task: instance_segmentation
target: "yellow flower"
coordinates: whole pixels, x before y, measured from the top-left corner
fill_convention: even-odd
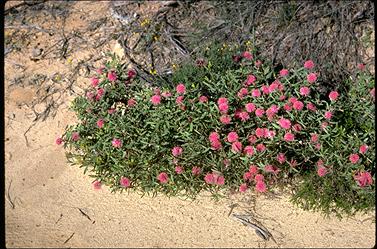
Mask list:
[[[143,26],[147,25],[151,22],[150,21],[147,17],[144,21],[142,21],[140,25]]]
[[[177,69],[177,65],[176,64],[172,64],[172,67],[174,70]]]
[[[71,65],[73,61],[74,60],[70,57],[68,58],[67,59],[67,64]]]
[[[154,41],[157,41],[159,38],[160,37],[156,35],[153,37]]]
[[[149,74],[156,75],[157,73],[158,72],[154,69],[151,69],[149,72],[151,73]]]

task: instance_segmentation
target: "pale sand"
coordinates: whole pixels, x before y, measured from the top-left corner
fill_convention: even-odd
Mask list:
[[[19,71],[15,70],[9,60],[28,66],[27,72],[50,74],[57,72],[67,72],[69,67],[62,61],[32,63],[23,53],[11,53],[5,62],[5,185],[6,244],[7,247],[189,247],[329,247],[351,247],[370,248],[375,245],[375,214],[361,215],[340,221],[334,217],[325,220],[319,213],[303,211],[289,203],[286,195],[279,199],[269,199],[263,196],[257,196],[255,203],[255,216],[274,236],[276,243],[271,240],[266,242],[255,234],[254,230],[228,217],[229,205],[235,203],[241,205],[233,210],[234,213],[252,212],[254,194],[249,192],[216,202],[204,194],[193,202],[160,196],[154,198],[146,196],[142,198],[136,193],[113,194],[105,187],[97,192],[91,185],[92,179],[76,166],[69,166],[66,160],[63,147],[54,145],[55,138],[62,133],[67,124],[74,124],[75,120],[74,114],[66,109],[74,96],[66,97],[66,104],[60,107],[57,116],[36,124],[27,135],[30,147],[26,146],[23,134],[32,123],[29,115],[33,113],[24,105],[18,108],[18,104],[29,104],[37,98],[36,88],[32,86],[21,87],[15,86],[9,87],[11,80]],[[106,6],[101,2],[93,5],[92,11],[103,11]],[[82,58],[94,50],[74,54],[73,58]],[[88,79],[80,77],[77,86],[88,84]],[[8,189],[10,182],[9,196],[14,205],[13,209],[8,199]],[[79,208],[90,217],[91,221],[80,212]],[[107,49],[113,45],[106,45],[102,49]],[[29,51],[30,46],[24,50]],[[72,235],[71,239],[64,243]]]

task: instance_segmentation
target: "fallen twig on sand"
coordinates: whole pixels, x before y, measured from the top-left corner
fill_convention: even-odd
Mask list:
[[[276,242],[271,233],[265,228],[260,224],[255,224],[260,222],[255,221],[250,214],[244,215],[237,214],[233,214],[232,217],[241,222],[241,223],[254,229],[257,235],[265,240],[269,240],[271,238],[276,244]],[[250,218],[254,220],[254,222],[253,224],[250,220]]]
[[[81,208],[78,208],[82,215],[84,216],[91,221],[92,221],[92,220],[89,215],[84,212]]]
[[[11,179],[8,187],[8,188],[6,197],[12,208],[13,209],[15,209],[15,205],[10,195],[10,189],[12,181]]]
[[[63,244],[65,244],[72,238],[75,233],[74,231],[72,234]]]

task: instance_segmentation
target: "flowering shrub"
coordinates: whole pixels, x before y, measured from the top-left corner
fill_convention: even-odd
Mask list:
[[[252,191],[263,193],[269,191],[276,185],[292,180],[294,190],[293,201],[305,208],[327,211],[338,210],[349,212],[371,209],[375,204],[374,193],[375,186],[374,123],[374,78],[368,72],[359,71],[356,78],[349,80],[347,92],[334,89],[325,95],[319,94],[320,76],[313,61],[308,60],[298,69],[285,69],[275,72],[270,65],[259,58],[253,50],[241,51],[234,47],[226,50],[215,47],[205,50],[197,62],[184,64],[166,81],[157,78],[155,86],[148,85],[139,78],[135,70],[124,70],[116,57],[95,73],[85,96],[76,97],[71,106],[80,120],[79,124],[67,127],[65,133],[55,141],[68,149],[67,155],[71,163],[80,165],[95,178],[94,187],[98,188],[102,184],[109,186],[112,191],[134,189],[146,193],[162,192],[169,195],[182,195],[194,197],[203,188],[217,195],[221,189],[243,192]]]

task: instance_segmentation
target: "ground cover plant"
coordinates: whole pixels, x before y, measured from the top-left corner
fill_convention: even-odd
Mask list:
[[[265,193],[288,181],[292,183],[293,192],[292,201],[304,208],[331,212],[351,214],[357,211],[367,211],[375,206],[375,112],[374,78],[361,63],[355,76],[340,84],[338,88],[325,93],[320,91],[321,72],[317,70],[316,62],[308,60],[294,68],[274,69],[270,63],[259,56],[257,51],[250,42],[243,46],[214,44],[200,52],[195,61],[182,63],[168,78],[156,78],[154,84],[148,84],[141,79],[135,69],[127,69],[114,55],[103,67],[98,69],[91,79],[85,95],[76,98],[72,104],[72,109],[77,115],[79,123],[68,127],[62,136],[56,139],[56,143],[65,147],[69,161],[80,166],[94,178],[94,188],[99,188],[103,185],[109,186],[112,191],[136,191],[155,194],[161,192],[171,196],[180,195],[194,198],[201,190],[208,190],[215,196],[231,189],[247,194],[251,191]]]

